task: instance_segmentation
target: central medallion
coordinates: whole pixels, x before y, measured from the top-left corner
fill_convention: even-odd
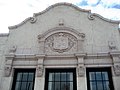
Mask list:
[[[58,33],[60,34],[56,37],[54,37],[53,46],[54,49],[58,49],[61,50],[69,48],[68,47],[68,37],[65,37],[63,33]]]
[[[49,48],[53,51],[60,53],[66,52],[72,48],[74,46],[76,38],[70,34],[68,33],[63,32],[59,32],[57,33],[56,33],[48,37],[45,43],[46,43],[46,49],[50,49]]]

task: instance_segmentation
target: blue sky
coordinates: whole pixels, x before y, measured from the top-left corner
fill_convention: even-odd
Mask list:
[[[34,16],[33,15],[33,13],[36,13],[42,11],[48,7],[49,6],[56,3],[61,2],[66,2],[71,3],[78,6],[79,7],[84,9],[88,9],[92,11],[92,13],[96,13],[101,15],[106,18],[114,20],[120,20],[120,0],[0,0],[0,26],[1,24],[0,29],[0,33],[7,33],[9,32],[8,27],[8,26],[12,26],[17,24],[21,22],[28,17]]]

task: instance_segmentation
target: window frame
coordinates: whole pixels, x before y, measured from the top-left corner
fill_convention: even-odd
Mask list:
[[[68,68],[70,69],[66,68],[67,69],[59,68],[58,69],[52,68],[53,69],[49,68],[51,69],[47,68],[46,68],[45,72],[46,70],[45,75],[45,81],[44,90],[48,90],[48,83],[51,82],[47,79],[49,79],[49,73],[53,73],[52,72],[54,73],[58,72],[62,73],[67,72],[72,72],[73,74],[73,90],[77,90],[77,82],[76,84],[77,80],[76,76],[77,78],[76,73],[76,68]],[[62,82],[61,80],[60,83]],[[53,82],[54,82],[54,81],[53,80]],[[66,80],[66,82],[67,82],[67,81]],[[71,81],[70,80],[70,82],[71,82]]]
[[[89,74],[90,72],[104,72],[104,71],[108,73],[108,80],[110,85],[109,86],[110,86],[110,90],[114,90],[114,86],[113,86],[113,80],[112,80],[112,71],[111,71],[111,67],[100,67],[100,68],[97,68],[97,67],[96,68],[86,68],[86,77],[87,77],[87,90],[92,90],[90,89],[90,78],[89,78]],[[102,79],[101,81],[102,81],[102,84],[105,80]],[[97,82],[98,80],[95,80]],[[101,75],[103,75],[101,74]],[[103,76],[102,76],[103,77]]]
[[[32,87],[32,90],[34,90],[34,83],[35,83],[35,69],[16,69],[14,70],[13,84],[12,84],[12,89],[11,90],[15,90],[16,82],[17,82],[17,75],[18,73],[24,73],[24,72],[31,73],[32,72],[34,74],[34,76],[33,76],[33,87]],[[24,81],[20,81],[20,82],[24,82]],[[30,82],[30,81],[27,81],[27,82]],[[32,82],[32,81],[31,82]]]

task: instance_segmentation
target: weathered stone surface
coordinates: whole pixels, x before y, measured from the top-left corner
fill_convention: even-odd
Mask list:
[[[97,14],[93,14],[88,10],[81,9],[76,6],[73,5],[68,3],[60,3],[53,5],[48,8],[44,11],[39,13],[34,14],[34,16],[26,19],[26,20],[19,24],[14,26],[9,27],[11,33],[7,34],[0,34],[0,90],[11,90],[13,79],[14,73],[14,69],[18,68],[22,69],[26,68],[27,69],[33,68],[36,69],[36,73],[34,90],[44,90],[45,78],[45,72],[46,68],[76,68],[77,85],[77,89],[80,90],[87,90],[86,69],[86,68],[93,67],[111,67],[115,90],[119,90],[120,89],[119,85],[120,81],[120,35],[118,29],[119,24],[120,22],[106,19],[101,16]],[[5,84],[7,84],[7,87],[4,87]]]

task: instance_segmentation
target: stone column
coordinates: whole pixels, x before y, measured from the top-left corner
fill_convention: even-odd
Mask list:
[[[34,90],[44,90],[44,59],[45,55],[36,55],[36,56],[38,60],[36,68],[36,74],[35,81],[35,85]]]
[[[87,85],[85,71],[86,71],[85,68],[84,62],[84,58],[86,54],[76,54],[76,56],[78,60],[77,73],[77,89],[80,90],[87,90]]]
[[[113,61],[113,68],[115,76],[120,76],[120,52],[116,51],[112,52],[110,52],[111,57]]]
[[[119,86],[120,82],[120,52],[116,51],[111,51],[113,52],[110,52],[111,57],[113,61],[113,69],[112,67],[113,72],[113,76],[112,79],[113,77],[113,82],[115,90],[119,90],[120,88],[120,84]]]
[[[8,77],[10,76],[12,68],[13,60],[15,56],[16,55],[6,55],[6,59],[5,68],[5,76]]]
[[[12,86],[13,78],[12,73],[11,75],[13,65],[13,61],[15,57],[16,47],[17,46],[12,46],[9,50],[8,54],[4,56],[6,57],[6,59],[5,63],[4,72],[5,77],[2,78],[2,84],[1,87],[2,85],[1,90],[10,90]],[[5,85],[6,85],[6,86],[5,87]]]

